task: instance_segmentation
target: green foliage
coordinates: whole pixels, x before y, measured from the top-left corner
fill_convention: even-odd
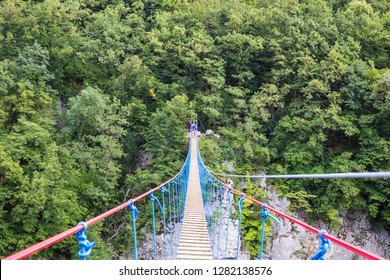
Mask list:
[[[152,158],[148,169],[142,169],[138,168],[134,174],[127,177],[126,183],[132,190],[131,194],[140,194],[144,191],[156,186],[178,172],[183,164],[188,147],[188,141],[186,135],[186,122],[190,119],[194,119],[194,114],[192,110],[192,105],[188,100],[187,95],[178,95],[160,107],[160,110],[152,114],[149,121],[149,126],[146,132],[146,142],[142,147],[144,151],[150,154]]]
[[[149,124],[149,127],[147,133],[147,142],[145,145],[145,150],[161,160],[170,162],[185,151],[187,150],[187,141],[185,141],[186,131],[186,122],[191,119],[194,119],[194,114],[192,110],[192,104],[190,104],[186,95],[179,95],[170,100],[156,112],[152,114]]]
[[[126,131],[128,111],[127,107],[121,106],[119,101],[115,97],[113,101],[106,95],[102,94],[99,90],[89,87],[80,92],[80,95],[69,100],[69,108],[65,117],[66,121],[63,130],[68,148],[72,155],[81,165],[85,167],[86,176],[93,185],[86,193],[86,199],[93,203],[95,210],[104,211],[107,204],[115,199],[114,190],[121,173],[121,168],[117,160],[124,156],[120,138],[124,136]]]
[[[219,170],[219,165],[222,159],[222,154],[221,149],[218,144],[213,137],[203,138],[203,137],[199,139],[198,144],[201,155],[206,159],[205,164],[213,170]]]
[[[48,69],[49,59],[49,55],[48,51],[44,49],[36,42],[31,46],[25,46],[14,60],[5,60],[1,62],[1,70],[4,75],[2,78],[3,83],[0,91],[1,99],[0,103],[4,109],[1,109],[2,125],[9,127],[13,125],[17,122],[18,118],[23,117],[42,121],[47,120],[51,115],[50,108],[55,92],[47,83],[54,78]]]
[[[79,202],[79,194],[84,186],[79,179],[80,173],[75,162],[66,150],[55,143],[51,137],[50,132],[37,124],[21,118],[11,133],[2,139],[1,147],[7,147],[7,150],[2,149],[1,167],[2,217],[7,222],[2,228],[1,256],[5,256],[8,252],[22,249],[29,245],[47,238],[76,224],[86,210]],[[61,250],[64,255],[70,254],[66,249],[66,243],[54,250],[47,253],[46,257],[52,257]]]

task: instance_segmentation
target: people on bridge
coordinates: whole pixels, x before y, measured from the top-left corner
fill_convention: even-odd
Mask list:
[[[191,122],[191,126],[190,130],[195,136],[197,129],[197,127],[196,122]]]

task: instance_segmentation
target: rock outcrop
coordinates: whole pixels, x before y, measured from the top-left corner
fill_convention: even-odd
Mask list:
[[[375,230],[370,224],[368,216],[365,212],[358,210],[356,211],[351,211],[342,215],[342,224],[336,231],[331,229],[323,222],[319,221],[315,224],[310,224],[317,228],[327,230],[328,233],[341,239],[387,259],[390,258],[390,236],[388,232],[384,230]],[[272,231],[271,241],[266,253],[269,258],[278,260],[301,259],[309,259],[317,251],[320,240],[315,234],[305,230],[305,229],[292,223],[285,219],[281,219],[281,225],[271,223]],[[326,259],[338,260],[366,259],[336,244],[331,243],[330,249],[326,255]],[[289,200],[278,196],[275,190],[272,186],[262,184],[267,190],[269,197],[269,204],[274,208],[284,212],[288,212]],[[305,216],[294,213],[290,215],[305,221]]]

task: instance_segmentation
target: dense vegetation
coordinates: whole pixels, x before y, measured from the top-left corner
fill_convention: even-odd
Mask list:
[[[186,125],[198,113],[201,130],[212,129],[221,137],[210,137],[201,144],[204,158],[211,167],[221,171],[222,161],[234,163],[235,173],[253,173],[263,170],[270,174],[369,171],[390,170],[390,2],[386,0],[160,0],[1,0],[0,8],[0,257],[13,253],[101,213],[170,177],[180,169],[187,149]],[[305,210],[312,219],[323,218],[333,227],[339,226],[339,212],[359,208],[368,212],[377,226],[390,228],[390,185],[386,180],[313,180],[274,182],[279,192],[291,199],[295,208]],[[108,259],[130,254],[129,213],[120,213],[89,229],[88,236],[99,244],[90,257]],[[70,238],[38,254],[32,258],[75,258],[77,250],[75,239]],[[256,238],[247,225],[247,247],[252,248]],[[248,181],[247,191],[254,196],[264,196]],[[138,223],[141,228],[148,222],[145,218]],[[247,223],[252,218],[249,211],[245,215]]]

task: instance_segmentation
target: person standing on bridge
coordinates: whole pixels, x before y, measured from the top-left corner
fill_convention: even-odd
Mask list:
[[[197,128],[196,123],[195,122],[191,122],[191,132],[195,133],[193,134],[195,135]]]

